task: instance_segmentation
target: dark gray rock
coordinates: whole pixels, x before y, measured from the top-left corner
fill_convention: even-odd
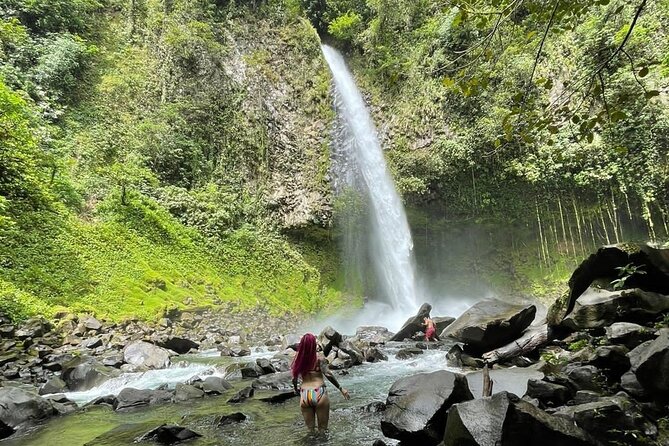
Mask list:
[[[400,360],[408,359],[414,357],[414,356],[423,354],[423,350],[419,348],[415,347],[408,347],[410,348],[405,348],[401,349],[396,353],[395,357]]]
[[[526,395],[532,398],[536,398],[545,406],[554,407],[563,405],[573,397],[573,394],[568,387],[538,379],[530,379],[528,382]]]
[[[205,392],[202,390],[192,385],[178,383],[175,388],[174,400],[178,402],[189,401],[187,400],[198,399],[204,397]]]
[[[39,395],[54,394],[58,394],[67,391],[67,383],[57,376],[51,378],[44,384],[39,388]]]
[[[253,396],[254,394],[254,388],[252,387],[246,387],[238,392],[232,397],[228,400],[228,403],[240,403]]]
[[[612,345],[610,346],[601,346],[595,349],[594,353],[589,357],[585,363],[596,367],[601,370],[604,375],[608,378],[609,383],[618,382],[623,374],[630,369],[631,364],[627,355],[628,351],[626,347],[619,345]]]
[[[94,349],[103,345],[103,343],[101,339],[97,337],[93,337],[82,341],[82,345],[86,348],[90,349]]]
[[[124,361],[129,364],[138,368],[147,369],[159,369],[168,367],[170,364],[170,353],[165,349],[150,343],[142,341],[137,341],[131,343],[123,349]]]
[[[252,353],[248,347],[239,345],[234,345],[230,347],[230,356],[235,357],[239,357],[248,356]]]
[[[446,421],[445,414],[452,404],[472,399],[473,397],[468,387],[466,378],[462,375],[446,371],[439,371],[431,373],[423,373],[400,379],[391,386],[386,403],[386,408],[381,423],[381,427],[385,436],[397,439],[410,444],[435,445],[442,439]]]
[[[277,371],[274,366],[270,361],[270,360],[263,358],[260,358],[256,359],[256,364],[262,375],[273,373]]]
[[[388,357],[380,350],[376,347],[370,347],[366,349],[365,348],[364,353],[365,361],[372,363],[382,361],[388,360]]]
[[[94,399],[86,404],[86,406],[105,405],[107,405],[113,408],[117,406],[118,405],[118,401],[116,396],[112,395],[106,395]]]
[[[474,357],[464,352],[460,346],[457,344],[450,349],[446,355],[447,364],[449,367],[460,368],[468,367],[473,368],[481,368],[485,365],[483,359]]]
[[[258,378],[264,374],[263,370],[255,363],[248,363],[243,366],[240,371],[242,378]]]
[[[424,330],[423,322],[425,317],[430,317],[430,312],[432,308],[430,304],[424,303],[420,308],[415,316],[409,318],[395,335],[390,338],[390,341],[401,341],[405,339],[411,339],[416,332]]]
[[[150,441],[167,445],[176,443],[195,438],[201,437],[201,435],[195,432],[183,427],[171,425],[162,425],[157,428],[153,429],[135,440],[138,442],[146,442]]]
[[[83,391],[88,390],[101,384],[109,379],[119,375],[119,370],[104,366],[92,358],[82,357],[77,357],[63,364],[63,369],[60,377],[66,382],[70,391]]]
[[[19,356],[15,353],[9,353],[1,356],[0,357],[0,367],[4,366],[11,363],[16,362],[19,358]]]
[[[121,411],[126,410],[147,405],[157,404],[169,402],[172,400],[173,396],[172,392],[165,390],[148,390],[129,388],[123,388],[116,398],[117,402],[114,410]]]
[[[10,339],[14,337],[15,333],[15,327],[10,324],[0,325],[0,338]]]
[[[567,314],[571,312],[580,296],[597,280],[603,280],[608,283],[619,277],[619,270],[615,269],[631,264],[641,268],[646,274],[634,274],[627,279],[625,285],[630,288],[636,288],[661,294],[669,294],[669,257],[667,248],[661,248],[651,244],[635,244],[628,243],[601,247],[598,251],[582,262],[572,275],[569,281],[569,294],[563,299],[559,299],[548,311],[547,319],[550,326],[559,325]]]
[[[657,339],[642,344],[633,350],[628,354],[631,365],[630,371],[634,373],[638,382],[653,399],[665,402],[669,401],[669,333],[663,330]]]
[[[162,347],[173,351],[179,354],[183,354],[188,353],[192,349],[196,350],[199,349],[199,344],[189,339],[183,338],[182,337],[170,336],[165,341],[158,344]]]
[[[343,339],[342,335],[331,326],[326,326],[328,327],[324,328],[318,337],[318,342],[322,347],[324,356],[328,356],[333,347],[338,347],[340,343]]]
[[[534,445],[567,446],[583,446],[596,444],[585,432],[568,421],[551,415],[510,393],[502,392],[489,397],[465,402],[454,405],[449,411],[443,440],[445,446],[493,446],[498,445],[511,446]]]
[[[342,352],[348,355],[348,359],[350,363],[349,367],[362,364],[364,360],[364,354],[351,343],[351,342],[347,340],[340,342],[338,356],[339,358]]]
[[[281,372],[262,376],[259,378],[253,381],[252,386],[254,389],[263,390],[292,390],[292,380],[291,371]]]
[[[350,340],[353,342],[359,342],[366,345],[373,346],[383,344],[389,340],[390,340],[393,335],[387,328],[379,326],[361,326],[356,329],[356,335]]]
[[[222,394],[233,387],[229,382],[222,378],[213,376],[209,376],[204,379],[200,384],[201,389],[208,394]]]
[[[532,322],[536,313],[536,307],[532,305],[519,305],[511,304],[497,300],[485,300],[477,303],[471,307],[441,333],[441,338],[450,337],[465,344],[465,351],[481,354],[502,346],[518,338],[521,334]]]
[[[31,339],[38,338],[43,336],[50,331],[52,327],[50,323],[46,319],[39,317],[35,318],[32,318],[26,321],[20,329],[16,330],[14,337],[20,340]]]
[[[648,444],[648,439],[656,437],[657,431],[655,426],[641,414],[640,410],[627,398],[620,396],[615,396],[588,403],[563,407],[557,410],[554,415],[562,417],[574,423],[594,437],[603,443],[612,445],[616,444],[637,445]]]
[[[446,316],[448,317],[433,317],[432,319],[435,324],[435,328],[437,333],[441,333],[450,325],[456,320],[456,318]]]
[[[79,323],[87,330],[99,331],[102,329],[102,325],[100,321],[93,317],[86,317]]]
[[[237,424],[244,421],[248,419],[246,415],[240,412],[236,412],[234,413],[220,416],[218,419],[216,424],[220,427],[228,425]]]
[[[586,390],[580,390],[575,393],[573,400],[574,404],[579,405],[577,404],[582,404],[594,402],[599,400],[600,396],[597,392]]]
[[[266,402],[272,404],[279,404],[284,402],[290,399],[298,397],[296,393],[292,391],[284,391],[267,397],[259,398],[260,401]]]
[[[564,370],[564,373],[574,385],[577,390],[589,390],[597,392],[601,392],[605,389],[606,379],[599,369],[597,367],[590,365],[584,365],[577,363],[567,364]]]
[[[56,414],[52,403],[48,400],[42,397],[17,387],[0,387],[0,421],[5,425],[15,429],[19,426],[25,423],[44,419]]]
[[[620,321],[636,321],[652,319],[656,314],[669,310],[669,296],[637,289],[631,289],[615,291],[609,291],[593,287],[589,287],[575,302],[574,309],[562,320],[562,326],[575,331],[579,330],[605,327]]]
[[[616,322],[607,327],[606,328],[606,336],[610,343],[615,344],[621,344],[631,350],[635,348],[642,343],[655,338],[654,330],[634,323],[626,322]]]

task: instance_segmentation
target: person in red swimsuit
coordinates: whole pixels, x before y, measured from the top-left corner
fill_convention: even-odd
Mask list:
[[[292,380],[294,391],[300,395],[300,407],[307,428],[312,432],[315,428],[317,418],[318,432],[325,432],[328,427],[330,402],[326,390],[324,376],[341,392],[345,399],[350,399],[349,392],[340,386],[337,380],[328,367],[328,361],[324,357],[317,355],[317,348],[316,338],[312,333],[307,333],[301,339],[297,353],[291,365]],[[301,385],[298,390],[298,382],[301,378]]]
[[[424,322],[422,325],[426,326],[425,335],[426,341],[428,342],[432,340],[437,340],[439,339],[437,335],[436,334],[436,328],[434,322],[431,318],[426,317],[424,318]]]

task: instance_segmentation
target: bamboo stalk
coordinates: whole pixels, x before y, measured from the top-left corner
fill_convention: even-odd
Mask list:
[[[558,203],[560,215],[561,224],[562,228],[563,239],[565,244],[565,247],[568,247],[568,242],[566,234],[565,222],[562,205],[560,198],[558,194]]]
[[[625,198],[626,206],[627,209],[630,222],[634,221],[633,220],[633,218],[631,208],[629,201],[629,197],[626,191],[624,192],[623,193]]]
[[[597,212],[599,215],[600,219],[607,243],[607,244],[611,244],[611,240],[609,234],[603,215],[602,207],[601,202],[598,207]]]
[[[609,206],[605,203],[605,207],[610,221],[611,221],[613,228],[614,237],[616,238],[616,242],[619,242],[620,240],[616,226],[616,224],[610,210]]]
[[[622,222],[621,222],[617,204],[615,199],[615,195],[613,191],[613,189],[611,189],[611,202],[613,215],[616,223],[617,229],[618,227],[619,240],[622,241],[624,240],[623,229]]]
[[[577,208],[576,201],[574,196],[572,196],[572,203],[574,208],[574,212],[577,225],[578,234],[582,253],[585,253],[585,249],[583,241],[582,230],[579,213]]]
[[[547,262],[546,253],[544,250],[544,239],[541,220],[539,210],[538,202],[535,197],[535,200],[536,214],[537,220],[540,240],[541,252],[541,257],[544,263],[547,265]]]

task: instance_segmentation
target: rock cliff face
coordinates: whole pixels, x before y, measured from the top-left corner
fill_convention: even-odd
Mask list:
[[[228,48],[225,69],[236,89],[243,91],[241,120],[246,124],[242,138],[252,138],[262,153],[261,162],[251,174],[258,189],[262,191],[262,198],[266,209],[284,229],[293,229],[309,224],[326,226],[330,219],[329,148],[333,115],[330,94],[330,74],[321,53],[319,36],[306,20],[280,22],[276,19],[247,17],[225,32],[225,44]]]

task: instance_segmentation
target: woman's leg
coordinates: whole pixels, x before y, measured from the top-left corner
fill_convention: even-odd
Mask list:
[[[315,418],[316,412],[315,408],[310,406],[306,406],[301,405],[300,407],[306,426],[310,431],[314,431],[315,427]]]
[[[328,429],[329,417],[330,403],[327,393],[322,396],[316,408],[316,413],[318,420],[318,429],[320,433]]]

